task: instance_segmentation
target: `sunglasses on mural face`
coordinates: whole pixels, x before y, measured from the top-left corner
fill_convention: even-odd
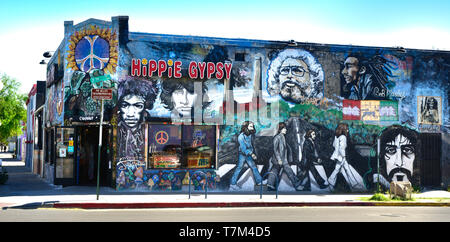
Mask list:
[[[287,74],[292,73],[292,75],[300,77],[303,77],[307,72],[303,67],[299,66],[283,66],[280,71],[280,74],[283,75],[289,75]]]

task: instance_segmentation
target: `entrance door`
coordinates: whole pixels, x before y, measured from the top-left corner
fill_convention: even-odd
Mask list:
[[[442,142],[440,133],[420,133],[422,159],[421,160],[421,186],[429,186],[436,187],[440,186],[441,178],[441,171],[440,167],[441,155],[441,148]]]
[[[74,151],[75,149],[74,144],[75,136],[74,127],[56,127],[55,144],[55,175],[55,179],[54,183],[58,185],[74,185]]]
[[[77,167],[76,183],[80,185],[95,186],[97,185],[98,155],[99,137],[99,126],[79,126],[77,129]],[[111,177],[109,166],[109,133],[110,129],[104,126],[102,133],[102,148],[100,154],[100,185],[105,186],[109,185]]]

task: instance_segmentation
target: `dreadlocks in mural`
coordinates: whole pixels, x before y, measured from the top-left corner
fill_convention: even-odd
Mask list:
[[[381,55],[375,55],[370,58],[366,58],[362,54],[356,53],[351,53],[346,58],[341,71],[341,96],[347,99],[358,100],[381,100],[390,99],[389,97],[388,90],[393,87],[394,83],[389,78],[393,77],[392,70],[395,66],[395,63],[387,59]]]

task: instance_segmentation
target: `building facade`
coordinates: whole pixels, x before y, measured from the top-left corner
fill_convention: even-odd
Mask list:
[[[289,192],[361,192],[374,190],[377,186],[387,189],[391,181],[409,181],[416,187],[432,186],[445,187],[450,183],[449,137],[449,88],[450,53],[442,51],[306,43],[171,35],[129,32],[127,16],[112,17],[111,22],[90,19],[76,25],[71,21],[65,22],[65,37],[48,64],[45,112],[45,168],[47,175],[55,184],[78,185],[94,185],[98,173],[102,185],[114,187],[118,190],[151,191],[185,191],[189,188],[211,192],[254,192],[261,188]],[[99,133],[102,105],[92,94],[92,89],[112,89],[112,99],[103,101],[103,122],[101,142]]]
[[[27,117],[25,137],[26,137],[25,144],[26,148],[25,149],[25,166],[31,170],[34,173],[42,176],[43,166],[43,147],[42,143],[43,137],[43,107],[45,99],[45,87],[46,81],[37,81],[33,86],[28,95],[28,98],[26,102],[27,106]]]

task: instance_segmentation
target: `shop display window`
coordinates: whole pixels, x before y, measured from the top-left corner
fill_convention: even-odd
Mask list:
[[[56,130],[56,174],[55,178],[73,178],[74,172],[74,156],[73,158],[74,152],[73,146],[74,142],[74,128],[62,128],[58,127]]]
[[[215,164],[216,146],[216,126],[196,125],[176,125],[154,124],[149,124],[148,148],[149,156],[149,162],[148,167],[153,168],[213,168]]]

